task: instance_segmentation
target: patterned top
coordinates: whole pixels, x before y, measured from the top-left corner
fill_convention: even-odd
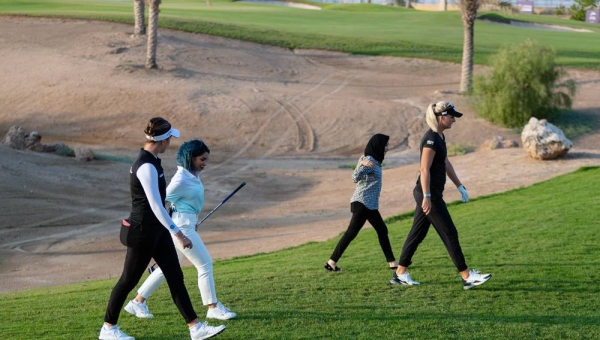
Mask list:
[[[376,160],[370,156],[362,156],[359,160],[355,169],[352,175],[352,180],[356,183],[356,188],[350,202],[359,202],[361,203],[370,210],[377,210],[379,207],[379,198],[382,186],[382,171],[381,164]],[[367,159],[376,165],[371,167],[360,165],[360,163],[363,159]]]

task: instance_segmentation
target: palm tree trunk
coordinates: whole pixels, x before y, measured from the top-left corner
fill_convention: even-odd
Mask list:
[[[477,15],[477,11],[482,1],[480,0],[460,0],[459,4],[461,9],[461,15],[463,23],[463,51],[461,76],[460,93],[464,94],[470,92],[472,88],[473,68],[474,40],[474,26]]]
[[[157,68],[158,66],[156,62],[157,38],[158,23],[159,11],[159,6],[162,0],[149,0],[149,13],[148,28],[147,53],[147,57],[146,68]]]
[[[467,22],[463,22],[464,28],[462,63],[461,78],[460,89],[460,93],[468,93],[472,90],[473,67],[473,57],[474,35],[474,21],[469,21]]]
[[[134,0],[134,18],[135,22],[134,29],[134,36],[136,37],[145,35],[145,15],[144,17],[145,7],[144,0]]]

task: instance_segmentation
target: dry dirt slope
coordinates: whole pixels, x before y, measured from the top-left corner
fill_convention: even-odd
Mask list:
[[[41,133],[44,142],[61,141],[73,146],[86,145],[98,152],[133,157],[143,141],[142,129],[149,116],[164,116],[183,131],[183,139],[204,138],[211,146],[211,166],[202,174],[207,190],[206,213],[243,180],[249,184],[205,223],[201,233],[215,259],[267,251],[311,241],[329,239],[344,230],[349,217],[348,201],[353,189],[349,171],[339,166],[354,163],[370,135],[379,131],[390,135],[393,148],[387,158],[381,211],[386,216],[412,210],[411,188],[416,173],[414,144],[423,130],[422,109],[430,102],[442,99],[454,100],[467,113],[447,135],[451,143],[474,147],[494,135],[517,139],[519,134],[478,120],[454,91],[458,88],[459,66],[422,60],[366,57],[314,51],[292,51],[207,36],[160,30],[159,70],[144,70],[144,42],[131,39],[131,26],[82,21],[0,18],[0,75],[0,136],[14,123]],[[117,239],[118,221],[128,213],[128,163],[101,161],[84,164],[53,155],[36,154],[0,147],[0,201],[4,208],[0,222],[0,291],[16,290],[90,279],[114,277],[120,273],[124,251]],[[545,163],[528,160],[520,149],[473,153],[452,159],[473,197],[522,186],[591,164],[598,164],[598,133],[593,133],[575,140],[575,149],[563,160]],[[598,116],[600,104],[597,97],[600,75],[593,72],[572,72],[581,85],[575,106],[580,113]],[[162,159],[167,173],[173,174],[176,143]],[[393,243],[398,248],[405,235],[394,235]],[[456,199],[456,193],[449,192],[449,200]],[[314,259],[317,268],[324,259]]]

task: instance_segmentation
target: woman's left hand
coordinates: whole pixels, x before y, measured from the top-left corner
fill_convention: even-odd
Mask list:
[[[462,184],[457,187],[457,188],[459,192],[460,192],[462,197],[461,198],[463,203],[465,203],[469,201],[469,198],[468,193],[465,187]]]

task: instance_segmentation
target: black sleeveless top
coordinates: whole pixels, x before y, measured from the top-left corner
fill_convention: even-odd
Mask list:
[[[152,210],[143,187],[136,175],[138,168],[146,163],[152,164],[155,168],[158,174],[158,186],[162,204],[164,207],[166,196],[166,181],[160,159],[156,157],[151,153],[143,149],[141,149],[140,153],[130,169],[130,189],[132,200],[132,207],[130,215],[130,221],[144,225],[155,225],[162,226],[162,225]]]

